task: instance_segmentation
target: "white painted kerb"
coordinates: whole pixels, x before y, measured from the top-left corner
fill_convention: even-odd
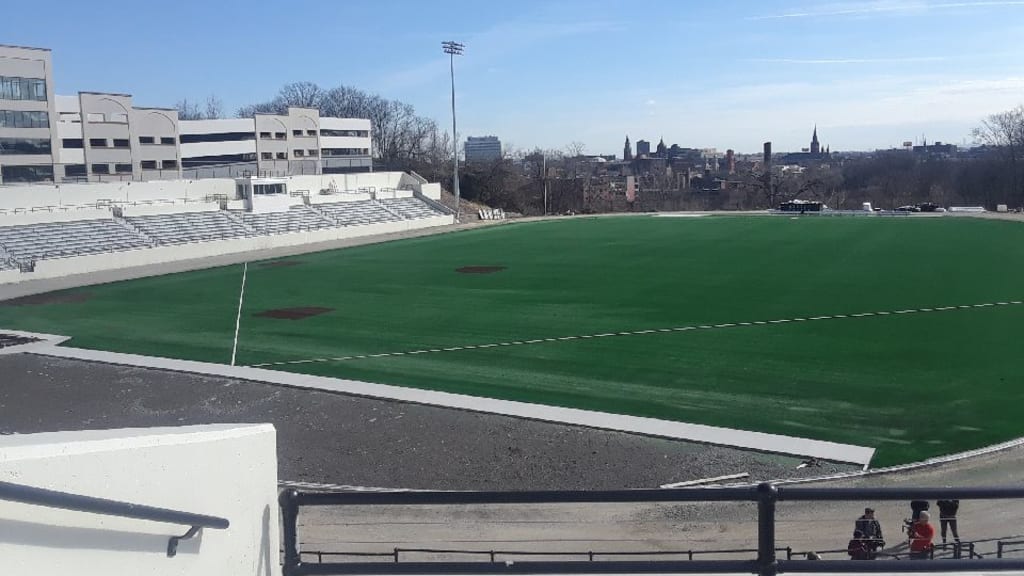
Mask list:
[[[248,367],[180,360],[120,353],[60,347],[51,347],[34,353],[66,358],[235,378],[280,385],[431,405],[609,430],[777,453],[811,457],[866,466],[873,456],[874,448],[843,444],[796,437],[623,415],[425,390]]]

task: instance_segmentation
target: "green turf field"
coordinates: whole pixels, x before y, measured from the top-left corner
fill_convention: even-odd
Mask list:
[[[679,218],[621,217],[516,224],[294,257],[297,266],[250,266],[239,348],[239,364],[329,358],[697,325],[747,322],[1024,300],[1024,227],[1020,223],[956,218]],[[1024,436],[1024,385],[1019,360],[1024,342],[1024,305],[600,337],[376,358],[281,365],[277,369],[733,427],[878,447],[875,465],[906,462]],[[230,357],[241,265],[85,288],[87,301],[0,307],[0,326],[72,336],[71,346],[227,363]],[[299,321],[254,316],[268,309],[321,306],[335,310]],[[471,265],[507,267],[493,274],[460,274],[455,269]]]

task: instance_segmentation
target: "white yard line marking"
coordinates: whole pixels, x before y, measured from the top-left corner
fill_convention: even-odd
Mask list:
[[[628,331],[553,337],[516,341],[466,345],[440,349],[429,349],[327,358],[317,358],[271,362],[250,365],[250,367],[265,367],[313,363],[336,362],[421,354],[459,351],[569,341],[580,339],[588,339],[704,330],[726,329],[740,327],[776,325],[794,322],[865,318],[880,316],[949,311],[1000,306],[1023,305],[1024,301],[1014,300],[998,302],[887,311],[880,311],[818,316],[803,318],[789,318],[716,324],[712,325],[706,324]]]

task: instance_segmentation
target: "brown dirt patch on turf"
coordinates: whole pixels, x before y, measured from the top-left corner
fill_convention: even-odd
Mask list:
[[[295,307],[293,308],[285,308],[268,310],[254,314],[254,316],[278,319],[297,320],[303,319],[333,311],[333,308],[319,307]]]
[[[293,260],[280,260],[278,261],[264,262],[259,264],[260,267],[265,268],[271,268],[288,267],[295,266],[302,263],[301,261]]]
[[[456,269],[456,272],[464,274],[490,274],[505,270],[506,266],[467,266]]]
[[[93,296],[92,292],[83,291],[78,292],[60,292],[39,294],[24,296],[4,301],[0,301],[0,305],[7,306],[26,306],[56,304],[73,303],[81,303],[90,300]]]

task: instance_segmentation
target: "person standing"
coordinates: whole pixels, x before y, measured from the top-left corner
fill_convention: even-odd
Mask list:
[[[867,546],[873,552],[879,548],[884,548],[885,544],[881,526],[875,517],[873,508],[868,507],[864,509],[864,513],[855,523],[855,531],[861,532]]]
[[[910,540],[910,559],[929,559],[933,548],[934,528],[929,524],[930,516],[928,512],[921,510],[917,519],[910,527],[908,531]]]
[[[947,542],[947,526],[950,528],[955,542],[960,542],[958,531],[957,516],[959,505],[959,499],[953,499],[951,500],[940,500],[936,503],[940,513],[940,529],[943,544]]]

